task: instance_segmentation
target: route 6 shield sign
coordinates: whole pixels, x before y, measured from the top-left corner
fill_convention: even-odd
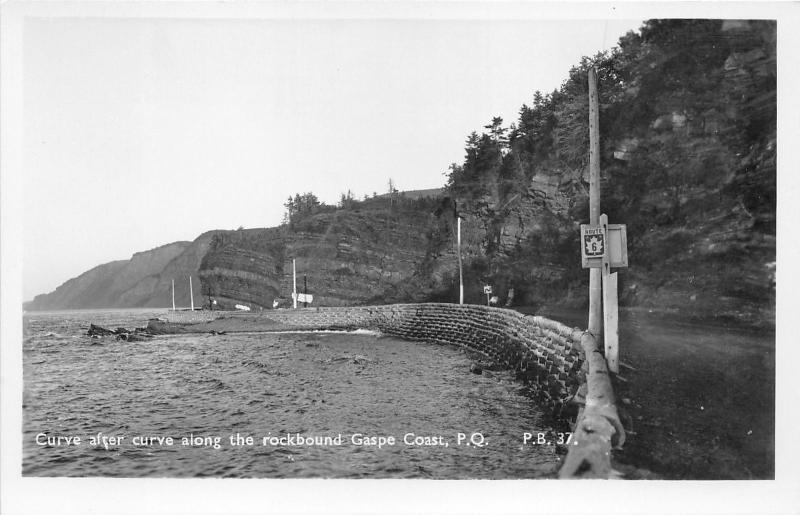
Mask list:
[[[602,225],[589,225],[581,224],[581,246],[582,268],[588,268],[601,267],[607,250],[606,234]]]
[[[605,235],[602,226],[588,226],[584,225],[581,227],[582,231],[582,254],[584,258],[602,258],[606,252],[606,248]]]

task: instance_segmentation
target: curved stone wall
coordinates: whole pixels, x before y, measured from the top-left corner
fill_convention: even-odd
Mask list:
[[[540,403],[551,410],[554,416],[575,421],[572,444],[561,472],[562,477],[610,477],[613,473],[610,463],[610,449],[621,446],[625,435],[617,413],[610,379],[603,356],[591,334],[539,316],[527,316],[512,310],[475,305],[464,305],[437,303],[368,306],[267,310],[257,313],[205,312],[208,318],[244,318],[250,321],[264,320],[272,323],[273,330],[337,330],[371,329],[400,338],[463,346],[513,370],[524,380],[532,385]],[[185,323],[180,312],[173,312],[167,317],[171,322]]]
[[[539,317],[526,316],[511,310],[474,305],[461,305],[437,303],[359,307],[327,308],[311,308],[292,310],[270,310],[251,315],[232,314],[221,316],[236,317],[242,316],[266,318],[281,324],[282,329],[312,330],[317,329],[374,329],[386,334],[406,339],[463,346],[513,370],[535,385],[539,401],[557,415],[561,415],[565,402],[574,395],[585,379],[581,370],[583,358],[579,335],[574,330],[556,322]]]
[[[173,323],[182,324],[194,324],[211,321],[223,315],[222,311],[194,310],[186,309],[184,310],[172,310],[168,312],[169,313],[161,318],[163,318]]]

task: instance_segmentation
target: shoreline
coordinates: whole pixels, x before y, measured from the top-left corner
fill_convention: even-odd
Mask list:
[[[683,326],[700,326],[723,331],[739,331],[757,333],[775,333],[777,329],[776,316],[767,317],[746,313],[739,316],[727,315],[706,316],[673,309],[663,309],[620,305],[619,314],[626,314],[666,321]],[[568,305],[556,303],[544,303],[537,305],[517,305],[506,308],[527,315],[541,315],[578,328],[585,328],[587,316],[574,317],[574,313],[581,312],[588,314],[588,307]],[[121,311],[135,310],[174,313],[170,307],[126,307],[94,308],[75,308],[36,310],[23,310],[22,315],[70,312],[83,312],[116,310]],[[248,312],[227,310],[209,310],[196,308],[193,312],[189,307],[175,309],[176,313],[220,313],[226,315],[258,315],[262,313],[294,311],[292,308],[269,309]],[[558,316],[568,312],[567,320],[560,320]],[[314,310],[320,307],[297,308]],[[359,305],[337,307],[364,307]],[[483,304],[464,304],[467,305],[480,306]],[[567,323],[573,318],[576,323]]]

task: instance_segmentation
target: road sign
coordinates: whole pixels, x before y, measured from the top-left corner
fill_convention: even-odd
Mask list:
[[[608,261],[609,266],[613,268],[628,267],[627,253],[626,224],[591,225],[581,224],[581,251],[583,268],[599,268],[603,266],[604,259]]]
[[[296,297],[297,302],[310,303],[314,302],[313,301],[313,295],[311,294],[297,293],[297,294],[292,293],[293,298],[294,298],[296,294]]]
[[[605,238],[605,233],[602,226],[587,226],[582,225],[582,240],[583,242],[582,253],[585,258],[603,257],[606,251]]]
[[[608,256],[609,263],[612,268],[628,267],[627,252],[626,224],[608,224],[607,236]]]
[[[487,302],[487,306],[491,305],[490,304],[490,297],[493,293],[491,285],[485,285],[484,288],[484,293],[486,294]]]

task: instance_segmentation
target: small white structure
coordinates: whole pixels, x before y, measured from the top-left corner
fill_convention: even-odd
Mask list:
[[[236,304],[235,307],[238,310],[246,311],[250,311],[252,309],[248,306],[239,304]]]
[[[297,294],[293,293],[293,298],[294,298],[296,302],[308,303],[312,303],[313,301],[313,294],[309,294],[299,293]]]

